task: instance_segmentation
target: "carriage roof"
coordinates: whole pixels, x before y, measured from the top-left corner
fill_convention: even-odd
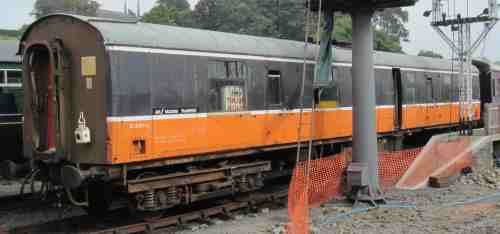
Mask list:
[[[287,59],[304,59],[304,42],[236,34],[189,28],[153,24],[140,22],[62,14],[53,14],[40,19],[28,28],[22,38],[23,42],[30,31],[40,22],[52,17],[70,17],[87,23],[100,33],[106,46],[125,46],[145,48],[150,48],[204,52],[260,56]],[[376,51],[374,55],[375,64],[381,66],[413,68],[435,70],[452,70],[452,64],[449,60],[430,58],[401,54]],[[352,63],[352,50],[337,47],[333,51],[335,63]],[[318,46],[310,45],[305,53],[308,60],[314,60]]]

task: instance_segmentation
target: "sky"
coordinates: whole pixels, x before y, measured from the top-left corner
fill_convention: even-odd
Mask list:
[[[406,53],[415,55],[422,49],[434,51],[449,57],[451,50],[447,45],[430,26],[430,18],[423,17],[423,12],[431,9],[432,0],[419,0],[415,6],[407,8],[410,20],[407,24],[410,34],[410,42],[403,44],[403,49]],[[34,19],[30,16],[35,0],[16,0],[9,3],[9,10],[3,12],[0,16],[0,29],[19,29],[21,25],[30,23]],[[496,61],[500,61],[500,24],[498,24],[490,34],[486,41],[486,48],[482,55],[483,46],[479,47],[478,51],[475,56],[485,56],[490,59]],[[98,0],[103,9],[122,11],[125,0]],[[470,7],[471,16],[480,13],[487,5],[487,0],[475,0],[473,6]],[[156,0],[141,0],[142,12],[146,12],[154,6]],[[476,38],[483,27],[482,24],[476,24],[473,28],[472,38]],[[464,15],[466,15],[466,5],[457,5],[456,9]],[[129,8],[136,10],[136,0],[128,0]],[[199,0],[187,0],[193,5]],[[458,0],[457,2],[467,2]],[[271,0],[262,0],[266,2]]]

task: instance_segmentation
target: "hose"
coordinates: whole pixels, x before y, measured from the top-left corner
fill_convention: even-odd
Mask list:
[[[348,218],[352,218],[352,215],[360,213],[368,212],[368,211],[380,208],[391,209],[398,208],[415,209],[417,208],[416,204],[412,203],[394,202],[386,204],[368,207],[360,208],[355,208],[349,212],[345,213],[335,216],[332,218],[325,218],[324,217],[322,221],[320,221],[320,225],[325,225],[332,224],[338,221],[339,220]]]
[[[367,212],[378,208],[393,209],[398,208],[413,209],[417,209],[417,205],[413,203],[395,202],[386,204],[369,207],[361,208],[357,208],[353,209],[349,212],[337,215],[332,218],[320,218],[320,225],[325,225],[332,224],[342,219],[351,218],[355,214]],[[438,207],[452,207],[461,206],[478,203],[489,202],[500,200],[500,192],[497,193],[470,198],[463,201],[449,203]],[[424,210],[428,209],[431,207],[426,207],[421,209]]]
[[[85,192],[85,196],[87,201],[83,202],[80,202],[76,200],[73,196],[72,192],[67,188],[65,188],[65,191],[69,200],[73,205],[83,207],[87,207],[89,206],[88,199],[88,191]]]
[[[19,194],[20,196],[24,196],[25,195],[24,190],[25,190],[25,186],[30,185],[32,191],[31,191],[33,194],[33,189],[34,179],[36,176],[40,171],[40,169],[38,169],[31,171],[23,180],[23,182],[21,186]]]

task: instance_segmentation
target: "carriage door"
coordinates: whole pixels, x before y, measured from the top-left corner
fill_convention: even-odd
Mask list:
[[[394,129],[397,130],[401,129],[402,125],[402,119],[403,115],[402,111],[403,96],[402,91],[402,87],[401,70],[398,68],[393,68],[392,73],[393,77],[394,97]]]
[[[39,156],[45,157],[53,155],[58,150],[64,150],[63,145],[66,138],[64,132],[65,126],[63,121],[66,112],[68,111],[63,108],[64,104],[64,90],[68,91],[69,89],[64,89],[64,75],[68,68],[64,63],[64,56],[62,44],[59,40],[48,42],[43,42],[33,45],[27,49],[24,58],[24,65],[26,69],[26,85],[27,101],[25,107],[30,111],[25,111],[25,117],[28,121],[25,122],[25,138],[26,142],[30,142],[25,145],[26,154],[33,149],[39,152]],[[26,147],[30,147],[29,151]]]
[[[433,125],[434,117],[434,111],[435,107],[434,102],[435,104],[434,92],[433,79],[431,75],[426,73],[425,78],[425,125],[427,126],[431,126]]]
[[[69,143],[68,139],[72,139],[73,135],[73,128],[69,126],[67,120],[70,119],[71,111],[68,104],[69,102],[71,88],[69,79],[65,79],[65,77],[69,77],[71,72],[67,55],[61,40],[53,40],[50,44],[52,55],[52,59],[53,63],[52,68],[53,72],[52,77],[54,85],[53,91],[54,101],[55,99],[53,114],[56,117],[54,126],[56,134],[55,144],[63,152],[67,152],[69,149]]]

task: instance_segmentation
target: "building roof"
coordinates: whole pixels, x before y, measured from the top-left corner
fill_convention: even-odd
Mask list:
[[[20,63],[21,61],[20,56],[16,56],[17,49],[19,45],[19,41],[15,40],[0,40],[0,62],[6,63],[4,62],[15,63]]]
[[[45,16],[31,25],[23,36],[23,40],[33,26],[49,17],[73,17],[87,23],[99,31],[103,38],[105,46],[125,46],[147,48],[154,48],[203,52],[222,53],[259,56],[279,58],[304,59],[304,42],[244,35],[164,25],[160,25],[140,22],[136,20],[121,20],[60,14]],[[447,60],[376,51],[374,55],[375,64],[382,66],[403,67],[440,70],[450,70],[453,64]],[[335,62],[352,63],[352,51],[348,49],[337,48],[333,51]],[[305,53],[308,60],[314,60],[318,48],[314,45],[310,45]]]

